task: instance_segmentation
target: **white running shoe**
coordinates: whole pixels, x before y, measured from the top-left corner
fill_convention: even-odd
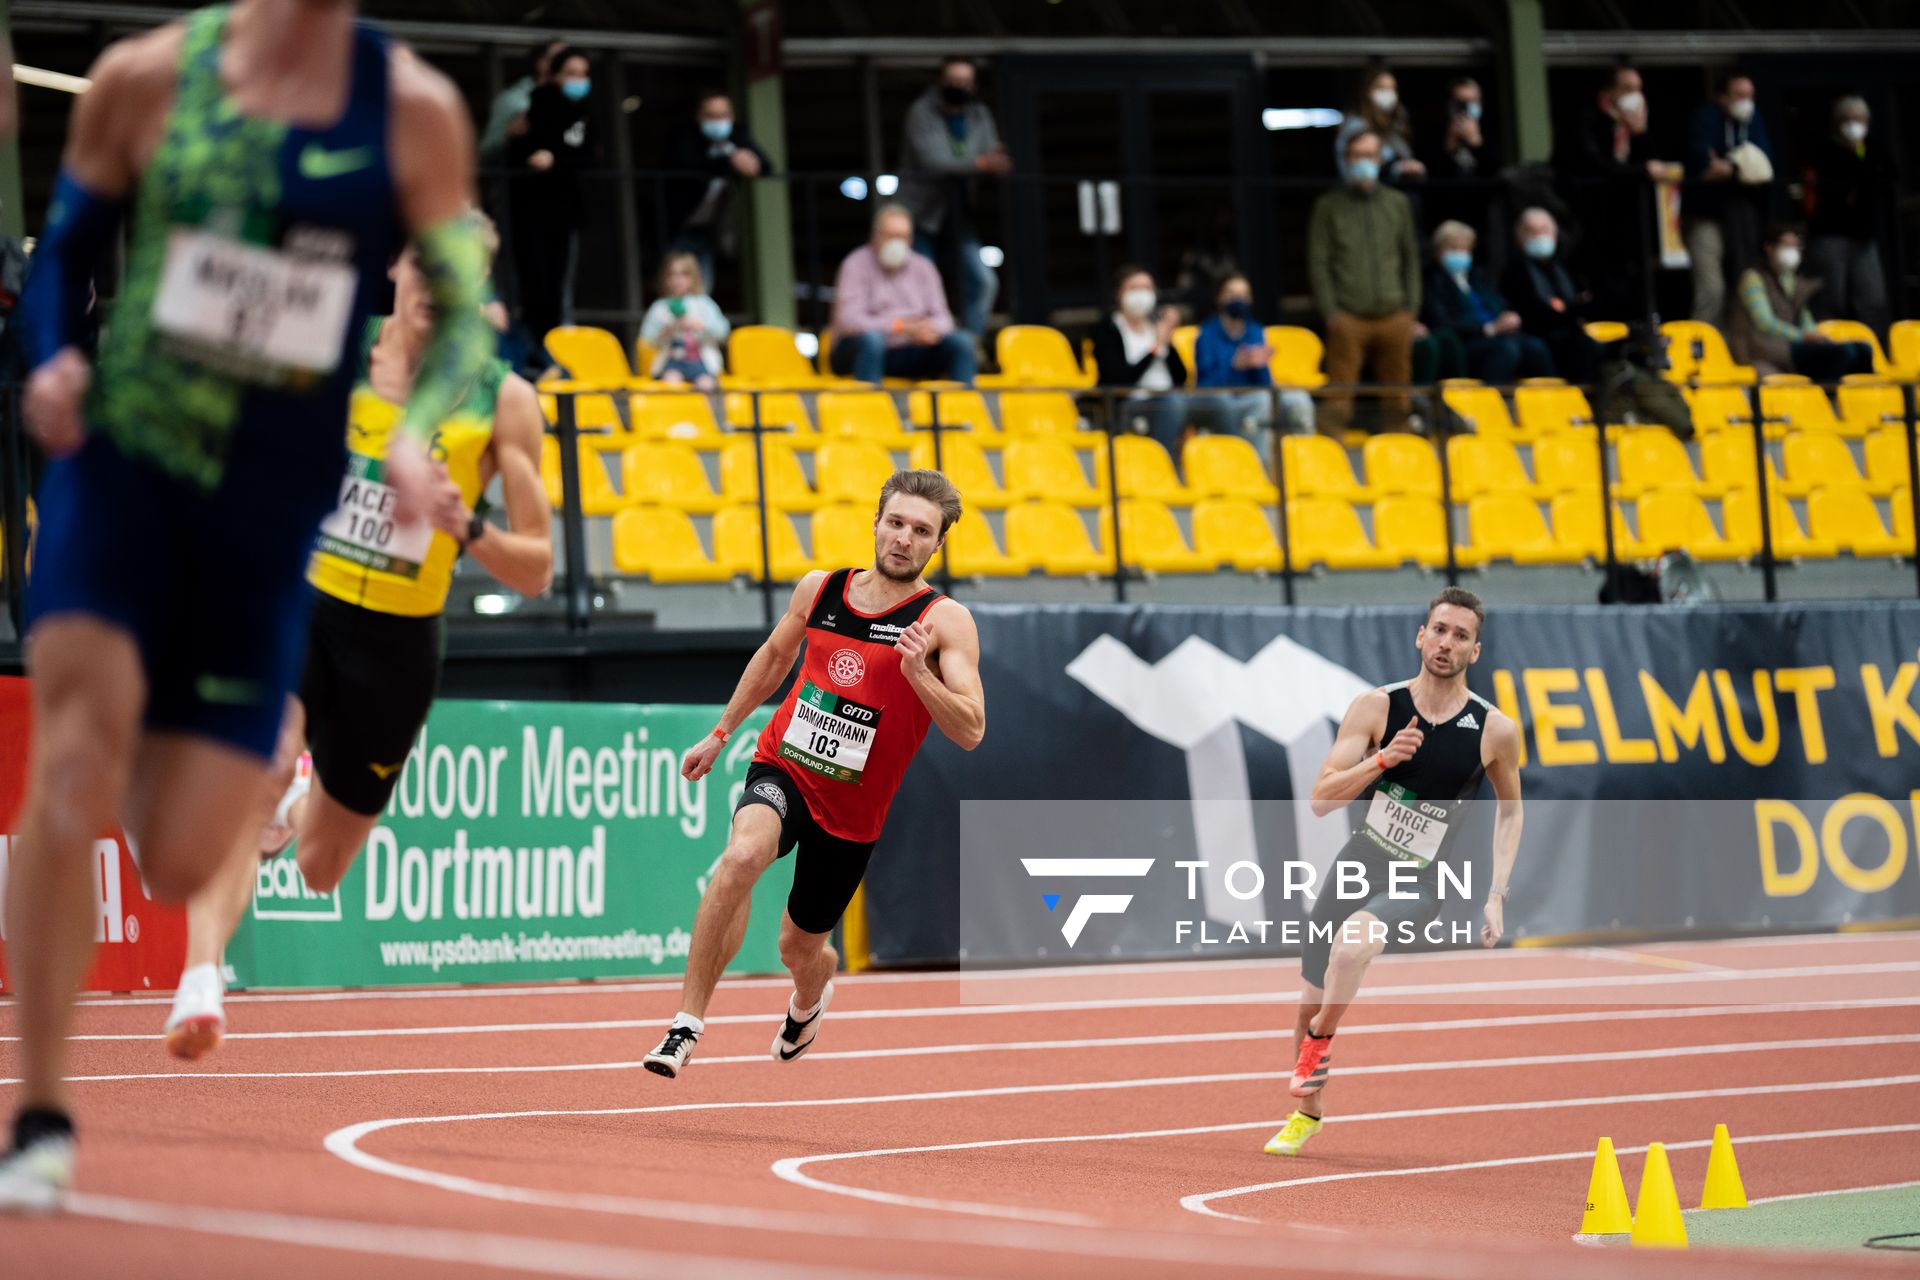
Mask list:
[[[64,1130],[45,1125],[23,1139],[21,1134],[22,1124],[17,1119],[15,1129],[15,1146],[0,1162],[0,1213],[45,1214],[60,1209],[72,1184],[75,1159],[74,1139],[70,1124]]]
[[[818,1004],[811,1016],[803,1020],[799,1018],[791,997],[786,1015],[771,1049],[773,1060],[780,1062],[791,1062],[806,1052],[816,1038],[833,993],[833,983],[829,980],[823,990]]]
[[[218,1047],[226,1030],[223,1006],[224,986],[217,965],[197,965],[183,972],[164,1031],[166,1046],[174,1056],[187,1060],[197,1060]]]
[[[692,1056],[699,1034],[687,1026],[676,1024],[670,1028],[660,1045],[643,1059],[644,1069],[670,1079],[676,1078]]]
[[[291,820],[291,809],[298,800],[308,794],[312,786],[313,766],[311,753],[303,753],[297,763],[293,780],[279,802],[272,818],[262,830],[259,843],[259,850],[263,860],[274,858],[285,852],[296,836]]]

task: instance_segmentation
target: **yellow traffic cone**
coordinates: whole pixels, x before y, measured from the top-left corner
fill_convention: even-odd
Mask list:
[[[1631,1231],[1633,1225],[1625,1187],[1611,1138],[1602,1136],[1598,1142],[1580,1234],[1587,1235],[1623,1234]]]
[[[1653,1142],[1648,1149],[1637,1200],[1630,1242],[1635,1247],[1685,1248],[1688,1244],[1686,1231],[1669,1162],[1663,1144]]]
[[[1700,1207],[1704,1209],[1743,1209],[1748,1207],[1748,1201],[1737,1165],[1727,1125],[1717,1124],[1714,1133]]]

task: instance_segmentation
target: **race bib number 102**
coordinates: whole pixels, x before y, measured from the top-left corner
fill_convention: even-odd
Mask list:
[[[1374,793],[1366,816],[1365,827],[1367,834],[1389,854],[1425,867],[1437,856],[1448,829],[1448,820],[1444,811],[1438,815],[1427,812],[1415,794],[1398,784],[1383,782]]]

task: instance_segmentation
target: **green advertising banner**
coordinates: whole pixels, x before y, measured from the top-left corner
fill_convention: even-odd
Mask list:
[[[697,904],[724,844],[760,728],[771,713],[761,708],[740,728],[708,776],[692,784],[679,777],[679,756],[713,726],[721,709],[713,706],[444,701],[437,704],[402,770],[393,799],[345,881],[330,895],[313,894],[302,881],[292,852],[261,864],[254,902],[227,954],[235,987],[367,986],[656,976],[683,972]],[[792,880],[791,859],[782,859],[761,879],[735,972],[777,973],[779,921]]]

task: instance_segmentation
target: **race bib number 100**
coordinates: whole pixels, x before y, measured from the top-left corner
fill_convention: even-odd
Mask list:
[[[1374,793],[1366,816],[1365,829],[1368,835],[1390,855],[1426,866],[1437,856],[1448,829],[1447,815],[1430,813],[1414,793],[1396,783],[1382,783]]]
[[[322,522],[317,546],[319,551],[367,568],[408,578],[416,578],[429,550],[435,530],[425,519],[401,526],[393,517],[395,491],[385,483],[381,460],[356,453],[351,455],[336,509]]]
[[[293,375],[330,374],[340,363],[349,324],[357,277],[352,266],[342,261],[291,254],[195,228],[177,226],[170,234],[163,273],[152,312],[154,329],[184,346],[187,352],[236,376],[269,383]]]
[[[779,756],[837,781],[858,783],[863,773],[878,726],[881,711],[828,692],[809,681],[803,684],[778,752]]]

